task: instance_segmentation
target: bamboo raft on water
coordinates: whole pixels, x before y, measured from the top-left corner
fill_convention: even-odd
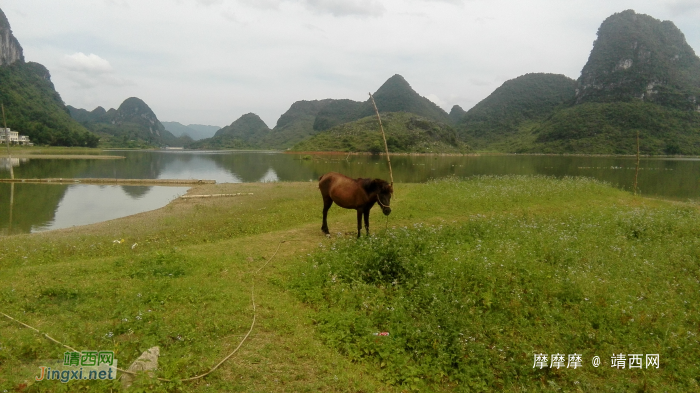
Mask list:
[[[128,179],[106,178],[47,178],[45,179],[0,179],[0,183],[36,183],[59,184],[103,184],[108,185],[112,184],[117,185],[157,185],[161,186],[174,185],[188,185],[211,184],[215,184],[216,180],[186,179]]]
[[[252,193],[242,193],[238,192],[240,193],[218,194],[205,194],[189,195],[185,195],[179,197],[182,199],[205,198],[229,197],[252,195],[255,195]]]

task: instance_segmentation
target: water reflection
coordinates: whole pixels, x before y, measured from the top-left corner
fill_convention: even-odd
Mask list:
[[[6,158],[0,158],[0,169],[5,170],[9,172],[10,168],[19,167],[20,163],[24,163],[28,161],[28,159],[24,158],[10,158],[4,157]]]
[[[99,222],[131,215],[159,208],[169,201],[187,192],[188,187],[158,187],[124,186],[71,185],[57,207],[54,220],[44,224],[35,224],[32,228],[32,232],[62,228]]]
[[[279,181],[279,178],[276,173],[272,168],[269,168],[267,172],[263,175],[263,177],[259,179],[259,182],[265,183],[270,182],[275,182]]]
[[[12,184],[1,183],[0,188],[0,234],[5,235],[34,232],[89,224],[126,216],[158,208],[187,191],[187,187],[154,187],[98,185],[56,185],[20,183]]]
[[[209,179],[226,182],[315,181],[321,175],[330,171],[337,171],[352,177],[389,178],[385,157],[361,155],[304,155],[258,152],[120,151],[109,151],[104,154],[123,155],[126,159],[112,160],[78,159],[1,159],[0,164],[0,178],[8,178],[10,165],[14,168],[15,178],[46,178],[50,177],[149,178]],[[0,183],[0,233],[18,233],[48,229],[104,220],[165,205],[176,193],[184,193],[173,188],[124,186],[81,186],[30,184],[16,184],[14,191],[14,206],[10,210],[11,185]],[[506,156],[391,156],[395,182],[423,182],[429,179],[448,176],[467,177],[477,175],[503,175],[508,174],[592,177],[630,191],[634,180],[635,159],[630,157],[527,156],[510,155]],[[678,199],[700,199],[700,159],[663,159],[643,158],[639,174],[639,189],[642,195]]]
[[[29,233],[36,224],[51,223],[54,219],[57,206],[62,199],[68,187],[67,185],[18,184],[0,183],[0,233],[5,234]]]

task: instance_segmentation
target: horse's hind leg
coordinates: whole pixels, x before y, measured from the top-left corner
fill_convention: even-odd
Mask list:
[[[322,230],[325,234],[329,234],[329,229],[327,223],[327,215],[328,211],[332,205],[333,203],[332,199],[330,197],[324,196],[323,198],[324,204],[323,211]]]
[[[362,222],[362,217],[363,213],[361,209],[357,209],[357,221],[358,233],[357,237],[360,238],[361,234]]]

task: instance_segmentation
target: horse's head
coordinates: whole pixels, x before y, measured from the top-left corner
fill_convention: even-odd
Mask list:
[[[393,186],[385,181],[378,179],[374,180],[379,182],[379,190],[377,196],[378,203],[381,207],[384,215],[389,215],[391,212],[390,202],[393,194]]]

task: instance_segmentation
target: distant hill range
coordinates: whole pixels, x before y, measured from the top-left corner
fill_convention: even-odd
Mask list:
[[[686,41],[681,31],[670,21],[660,21],[649,16],[628,10],[608,17],[599,28],[597,40],[578,81],[576,98],[573,105],[553,114],[551,118],[533,130],[537,137],[535,141],[538,151],[619,153],[634,153],[636,134],[640,134],[640,151],[649,154],[700,154],[700,60]]]
[[[104,146],[137,147],[155,146],[160,147],[170,146],[181,147],[194,141],[188,136],[175,137],[171,132],[167,131],[148,105],[139,98],[132,97],[125,100],[118,108],[106,110],[100,106],[91,111],[68,106],[71,116],[87,128],[102,137]]]
[[[563,75],[538,73],[526,74],[506,82],[478,104],[466,111],[457,105],[453,106],[449,114],[414,91],[405,79],[398,74],[388,79],[374,94],[377,106],[385,119],[390,149],[397,152],[465,152],[471,148],[483,151],[526,153],[629,154],[636,153],[636,138],[639,133],[641,153],[700,155],[700,59],[686,41],[681,31],[671,21],[662,21],[628,10],[611,16],[602,23],[589,58],[577,81]],[[255,114],[248,114],[222,130],[211,140],[202,140],[192,147],[270,148],[306,151],[377,151],[379,136],[373,107],[369,100],[362,102],[344,99],[296,101],[271,130]]]
[[[100,139],[71,118],[65,105],[60,96],[55,90],[48,71],[43,65],[32,62],[25,62],[22,48],[18,40],[13,36],[9,22],[4,13],[0,9],[0,100],[4,105],[8,128],[28,136],[33,143],[38,144],[68,146],[81,146],[96,147]]]
[[[524,75],[505,82],[491,94],[469,110],[464,112],[458,107],[452,109],[451,113],[460,131],[460,136],[474,147],[478,149],[487,149],[497,145],[497,150],[511,150],[506,143],[512,139],[517,139],[521,136],[519,131],[524,127],[530,126],[546,119],[557,109],[570,103],[575,95],[576,81],[565,76],[553,74],[534,73]]]
[[[460,142],[454,129],[447,124],[406,112],[399,111],[382,114],[382,123],[385,131],[388,151],[394,153],[466,153],[470,151],[469,146]],[[317,134],[295,145],[291,150],[300,151],[334,151],[382,153],[385,149],[376,116],[372,115],[359,120],[338,125],[328,130]]]
[[[269,127],[256,115],[251,112],[242,116],[231,124],[218,130],[212,138],[204,139],[193,143],[188,146],[189,148],[228,149],[259,149],[264,148],[262,141],[266,139],[270,131]]]
[[[450,125],[451,120],[448,114],[427,98],[420,96],[401,75],[396,74],[387,80],[373,95],[377,106],[381,112],[407,112]],[[313,128],[317,131],[323,131],[341,124],[361,119],[375,114],[374,107],[369,98],[363,102],[357,102],[349,100],[331,100],[317,113]]]
[[[219,130],[213,138],[201,140],[188,146],[192,148],[272,149],[295,149],[357,151],[365,151],[374,145],[374,140],[361,140],[354,136],[352,143],[338,144],[329,144],[326,137],[310,138],[314,136],[337,134],[343,130],[350,132],[373,129],[374,134],[366,134],[370,139],[380,135],[373,105],[369,99],[363,102],[346,99],[330,99],[307,101],[296,101],[279,119],[272,130],[256,115],[252,113],[244,115],[230,125]],[[452,120],[448,114],[431,101],[415,92],[405,79],[399,75],[394,75],[385,82],[373,95],[377,105],[382,113],[410,113],[417,124],[431,124],[425,127],[435,134],[424,138],[416,136],[424,129],[418,126],[410,128],[416,132],[406,133],[410,116],[392,116],[396,121],[390,121],[390,128],[395,127],[401,138],[416,137],[412,142],[405,141],[391,146],[401,151],[413,151],[427,149],[428,139],[452,150],[466,149],[464,145],[453,145],[456,134],[451,127]],[[326,141],[321,145],[314,147],[315,142]],[[445,141],[440,140],[442,136],[447,137]],[[368,116],[375,120],[368,121]],[[297,145],[304,140],[303,145]]]
[[[416,92],[401,75],[393,75],[373,95],[386,127],[388,146],[394,152],[464,152],[472,150],[522,153],[633,154],[636,150],[636,138],[639,134],[641,153],[700,155],[700,59],[687,43],[683,34],[673,23],[627,10],[608,17],[601,25],[591,53],[577,80],[555,74],[531,73],[507,81],[482,101],[466,111],[456,104],[447,112]],[[5,15],[0,10],[0,99],[4,104],[9,127],[29,136],[34,143],[73,146],[116,146],[124,147],[182,146],[200,149],[247,149],[376,151],[383,146],[371,101],[340,99],[305,100],[294,102],[271,128],[254,113],[247,113],[223,128],[172,122],[161,123],[146,103],[135,97],[127,99],[115,110],[98,107],[91,111],[65,106],[50,80],[49,71],[38,63],[25,62],[20,44],[13,35]]]
[[[193,139],[195,141],[213,137],[215,134],[221,127],[208,125],[194,124],[184,125],[178,122],[169,122],[163,121],[162,123],[166,129],[174,135],[178,137],[186,135]]]
[[[460,118],[457,125],[460,136],[480,149],[509,152],[536,153],[570,153],[631,154],[636,152],[636,134],[640,136],[640,149],[643,154],[700,154],[700,60],[686,41],[681,31],[670,21],[660,21],[649,16],[629,10],[609,16],[601,25],[589,58],[576,83],[563,76],[540,74],[529,74],[507,82]]]

